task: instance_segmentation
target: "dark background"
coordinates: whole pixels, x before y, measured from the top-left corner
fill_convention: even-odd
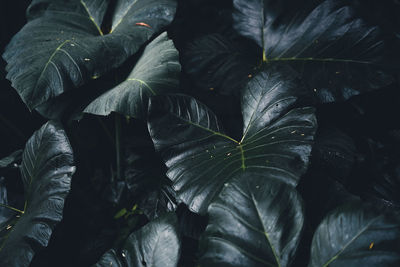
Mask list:
[[[5,62],[1,57],[0,62],[0,148],[0,158],[8,155],[12,152],[23,147],[25,143],[32,134],[34,130],[38,129],[44,121],[36,112],[30,112],[24,105],[16,91],[11,87],[11,83],[6,79]],[[20,30],[26,22],[25,11],[31,1],[28,0],[0,0],[0,54],[3,54],[4,49],[14,34]]]

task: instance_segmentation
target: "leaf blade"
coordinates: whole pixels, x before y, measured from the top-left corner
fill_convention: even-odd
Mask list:
[[[104,116],[108,115],[112,112],[117,112],[127,116],[138,118],[146,118],[148,97],[153,95],[174,92],[178,88],[180,68],[178,52],[174,46],[172,40],[168,39],[166,31],[149,44],[145,49],[142,55],[129,75],[126,80],[114,88],[106,92],[94,100],[85,108],[84,112]]]
[[[304,221],[304,214],[301,198],[294,188],[284,183],[268,178],[268,174],[264,175],[249,175],[245,173],[232,179],[230,183],[226,185],[214,202],[209,206],[210,220],[201,243],[203,251],[200,261],[204,266],[219,266],[223,265],[236,266],[288,266],[293,257],[299,243]],[[230,247],[236,247],[234,251]]]
[[[52,231],[55,226],[62,218],[62,212],[65,199],[70,189],[71,177],[75,170],[73,163],[73,157],[72,150],[66,135],[60,124],[55,122],[48,122],[31,137],[27,143],[22,158],[21,170],[22,178],[25,189],[25,206],[20,218],[15,218],[13,224],[2,230],[1,235],[0,260],[1,265],[8,266],[28,266],[35,252],[46,246],[50,238]]]

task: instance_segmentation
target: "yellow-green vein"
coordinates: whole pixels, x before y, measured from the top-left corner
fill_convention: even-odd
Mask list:
[[[380,217],[380,216],[372,220],[356,234],[350,241],[345,244],[341,250],[332,257],[329,261],[325,263],[322,267],[328,267],[330,263],[331,263],[338,258],[345,249],[354,241],[369,228],[369,226],[379,219]]]
[[[67,43],[71,41],[72,40],[65,40],[64,42],[59,45],[51,55],[46,63],[37,80],[36,81],[35,89],[37,85],[39,81],[40,81],[48,66],[52,61],[52,60],[58,51]],[[35,90],[32,90],[32,95],[34,91]]]
[[[155,91],[153,91],[151,87],[145,82],[139,79],[134,78],[130,78],[126,80],[129,81],[136,81],[142,84],[148,88],[153,95],[156,95]]]
[[[120,20],[116,23],[114,27],[113,26],[110,32],[111,33],[116,29],[125,17],[132,7],[137,1],[137,0],[133,1],[125,10],[126,10],[124,14],[122,15]]]
[[[348,63],[367,64],[372,64],[371,62],[365,61],[355,60],[349,59],[345,59],[325,58],[316,58],[310,57],[302,58],[291,57],[287,58],[272,58],[267,60],[268,62],[291,61],[311,61],[330,62],[339,62]]]
[[[98,24],[96,22],[92,15],[91,15],[89,10],[86,4],[83,0],[81,0],[80,3],[82,4],[86,11],[90,19],[93,23],[97,29],[101,36],[102,34],[103,36],[103,33],[100,28]]]
[[[267,241],[270,246],[276,261],[278,265],[278,267],[281,267],[280,259],[276,253],[275,248],[271,242],[269,235],[266,230],[264,226],[263,222],[261,218],[261,215],[258,208],[256,200],[253,194],[251,192],[251,197],[258,217],[260,221],[262,228],[263,226],[263,231]]]

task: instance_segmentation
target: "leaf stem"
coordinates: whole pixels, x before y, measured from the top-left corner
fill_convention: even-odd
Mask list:
[[[12,210],[21,214],[24,214],[24,211],[18,209],[8,205],[1,203],[0,202],[0,207],[2,207]]]
[[[121,123],[121,119],[119,115],[120,114],[116,114],[115,121],[115,138],[116,156],[117,174],[117,180],[120,181],[121,179],[121,171],[120,146],[120,139]]]
[[[16,127],[7,119],[2,115],[0,113],[0,120],[4,122],[4,124],[10,128],[10,129],[14,131],[16,135],[20,138],[21,141],[24,141],[25,139],[25,137],[23,133]]]
[[[113,137],[109,130],[106,126],[101,119],[102,118],[97,117],[97,119],[99,123],[103,129],[108,138],[112,144],[113,145],[115,145],[115,142]]]

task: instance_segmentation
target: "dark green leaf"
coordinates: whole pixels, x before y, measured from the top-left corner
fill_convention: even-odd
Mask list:
[[[309,240],[311,243],[312,234],[325,216],[334,209],[346,203],[357,200],[360,200],[360,198],[349,193],[343,185],[331,177],[331,172],[321,168],[315,168],[313,157],[311,159],[312,165],[302,179],[297,187],[297,189],[301,195],[305,203],[308,220],[308,222],[310,233]],[[305,252],[309,254],[308,248]]]
[[[292,260],[299,242],[303,227],[304,218],[302,201],[295,188],[274,179],[268,179],[268,173],[264,174],[267,176],[244,173],[225,184],[224,188],[216,199],[209,207],[210,220],[202,241],[204,252],[200,259],[202,266],[288,266]]]
[[[140,210],[151,220],[158,217],[164,213],[176,209],[175,193],[170,186],[171,182],[165,175],[166,169],[160,156],[155,153],[153,144],[149,136],[138,135],[136,130],[128,135],[123,145],[125,149],[124,166],[124,181],[126,185],[128,196],[130,200],[129,203],[137,203]],[[135,125],[134,129],[138,130],[138,125]]]
[[[157,267],[161,266],[170,267],[177,266],[180,254],[180,241],[178,237],[177,224],[177,219],[174,213],[169,213],[149,223],[139,230],[131,234],[128,238],[120,251],[112,249],[103,255],[99,262],[93,266],[102,267],[106,267],[113,266],[120,267],[124,266],[129,267],[143,266],[152,267]]]
[[[23,150],[18,150],[16,151],[15,151],[11,154],[8,156],[4,158],[0,159],[0,168],[6,168],[8,167],[12,164],[21,159],[22,151]]]
[[[314,235],[311,250],[311,256],[310,267],[363,266],[399,266],[400,262],[400,219],[398,214],[385,214],[377,210],[370,206],[366,206],[357,202],[340,207],[329,214],[322,222]]]
[[[359,166],[358,171],[359,171],[358,175],[360,178],[354,181],[355,187],[363,197],[385,206],[400,209],[400,155],[399,151],[400,145],[400,131],[398,130],[380,134],[382,135],[378,138],[368,138],[367,143],[369,150],[362,165]]]
[[[244,86],[254,70],[254,68],[257,64],[257,57],[253,49],[249,49],[246,42],[242,40],[235,40],[218,33],[214,33],[200,37],[189,43],[182,54],[182,63],[185,71],[193,82],[200,88],[213,91],[214,90],[222,94],[238,94]]]
[[[32,109],[49,100],[75,87],[79,87],[91,79],[95,79],[111,69],[118,67],[129,57],[138,51],[142,45],[172,21],[175,13],[176,0],[119,0],[113,15],[112,28],[110,34],[104,33],[100,29],[107,6],[107,1],[101,0],[73,0],[71,1],[55,1],[44,5],[46,8],[33,17],[12,40],[8,46],[3,56],[7,63],[8,78],[16,89],[27,106]]]
[[[35,252],[47,246],[49,240],[53,229],[58,222],[61,221],[64,204],[65,199],[70,189],[71,177],[75,170],[73,163],[73,157],[71,148],[65,133],[60,124],[53,122],[48,122],[29,139],[24,150],[21,168],[22,178],[25,190],[25,205],[22,213],[15,217],[12,223],[7,225],[2,225],[0,229],[0,266],[28,266]]]
[[[5,224],[14,216],[16,212],[4,206],[5,205],[9,206],[8,205],[7,189],[5,185],[5,179],[4,177],[0,177],[0,225]]]
[[[172,40],[168,39],[167,33],[164,32],[147,46],[134,68],[125,81],[120,84],[116,87],[108,91],[93,101],[83,112],[99,115],[108,115],[112,112],[117,112],[129,116],[137,118],[146,118],[148,97],[156,94],[171,93],[177,89],[179,82],[180,67],[178,51],[175,48]]]
[[[211,200],[218,194],[224,183],[228,181],[237,173],[248,171],[261,172],[268,172],[271,177],[285,182],[292,185],[296,185],[300,177],[306,170],[312,142],[316,127],[316,121],[312,108],[292,108],[298,104],[296,95],[298,90],[293,76],[281,77],[289,73],[274,71],[261,73],[254,78],[243,91],[242,110],[244,121],[244,132],[241,140],[236,140],[226,134],[214,114],[205,106],[192,98],[184,96],[168,96],[151,98],[149,108],[149,130],[155,146],[161,153],[168,168],[167,176],[173,181],[173,185],[179,199],[188,205],[189,209],[195,212],[205,213]]]
[[[351,137],[350,137],[340,130],[334,127],[321,127],[320,125],[318,131],[313,149],[312,158],[313,166],[320,169],[322,172],[326,172],[334,178],[344,183],[352,170],[356,157],[356,147]]]
[[[253,40],[263,49],[263,60],[267,65],[274,63],[290,64],[298,71],[307,83],[309,92],[316,94],[321,102],[330,102],[347,99],[362,92],[379,88],[391,83],[395,80],[389,72],[393,69],[399,69],[398,61],[399,57],[396,43],[388,37],[383,35],[378,27],[370,26],[356,16],[352,8],[342,5],[341,1],[325,0],[315,7],[311,6],[312,1],[307,1],[298,8],[293,7],[294,1],[248,0],[234,0],[234,26],[240,34]]]

